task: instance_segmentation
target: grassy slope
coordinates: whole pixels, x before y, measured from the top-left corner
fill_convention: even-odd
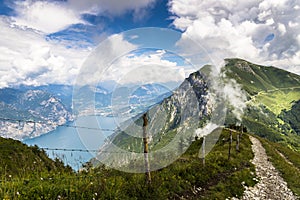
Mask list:
[[[54,161],[49,158],[44,151],[40,151],[37,146],[30,147],[18,141],[11,139],[5,139],[0,137],[0,147],[1,151],[0,162],[0,174],[5,174],[8,176],[10,175],[19,177],[20,176],[26,177],[31,175],[33,172],[39,174],[52,172],[56,173],[61,167],[67,171],[71,171],[70,167],[69,169],[63,167],[63,163],[58,160]]]
[[[295,113],[300,112],[293,109],[294,103],[300,100],[300,76],[288,72],[283,70],[272,67],[267,67],[253,64],[243,60],[237,59],[227,59],[226,72],[227,76],[236,80],[248,94],[248,99],[247,108],[244,115],[243,122],[251,132],[255,133],[270,140],[283,143],[295,149],[300,150],[300,133],[297,124],[300,123],[299,119],[295,117]],[[235,119],[230,119],[230,113],[226,123],[234,123]]]
[[[206,158],[206,166],[204,167],[201,160],[198,155],[202,142],[201,140],[195,141],[181,158],[167,167],[151,173],[152,177],[152,183],[149,187],[145,183],[144,174],[131,174],[101,167],[89,170],[88,172],[72,173],[65,171],[63,167],[55,173],[46,170],[41,173],[33,173],[37,170],[32,170],[32,175],[28,170],[26,177],[21,174],[13,174],[11,178],[7,178],[7,173],[2,172],[1,177],[0,198],[5,198],[38,199],[42,197],[49,199],[57,199],[58,196],[69,199],[90,199],[94,198],[99,199],[155,199],[178,198],[182,196],[186,198],[223,199],[230,196],[242,196],[243,190],[242,181],[247,185],[252,185],[256,182],[253,181],[254,174],[249,172],[254,172],[254,167],[249,161],[253,156],[250,141],[246,135],[242,138],[239,153],[235,151],[233,141],[232,150],[232,155],[230,161],[227,159],[229,131],[223,130],[221,137],[214,149],[210,152]],[[23,168],[16,164],[15,168]],[[236,138],[235,132],[232,138]],[[21,162],[26,163],[26,161]]]
[[[226,59],[227,63],[225,68],[231,71],[228,74],[229,76],[234,78],[237,82],[243,86],[243,87],[249,94],[254,95],[261,91],[275,90],[281,88],[291,88],[300,86],[300,78],[298,75],[273,67],[269,67],[253,64],[243,60],[239,59]]]
[[[300,96],[300,87],[298,88],[281,89],[265,92],[261,92],[257,95],[254,97],[252,97],[252,101],[256,104],[262,104],[266,105],[267,108],[275,114],[278,115],[284,110],[291,110],[292,106],[295,101],[299,100]]]

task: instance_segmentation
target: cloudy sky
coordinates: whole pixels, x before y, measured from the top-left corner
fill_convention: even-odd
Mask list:
[[[154,65],[156,70],[161,66],[168,66],[172,70],[177,70],[183,77],[190,69],[186,68],[187,63],[181,58],[162,49],[158,49],[147,52],[137,50],[143,42],[150,41],[136,40],[132,37],[126,37],[125,31],[145,27],[154,27],[167,28],[177,31],[176,37],[156,37],[154,43],[164,43],[166,39],[176,44],[177,48],[203,55],[192,47],[190,41],[192,40],[199,44],[205,50],[206,54],[214,58],[239,57],[259,64],[276,66],[300,75],[300,2],[296,0],[200,0],[90,0],[83,1],[78,0],[1,0],[0,8],[0,88],[21,84],[37,85],[50,83],[73,84],[85,61],[91,53],[96,50],[98,45],[109,39],[113,38],[115,52],[128,48],[128,55],[115,55],[119,58],[110,64],[115,66],[115,77],[110,77],[108,73],[106,77],[115,78],[134,66],[145,66]],[[173,76],[177,82],[178,77],[164,69],[158,73],[171,74],[165,78],[171,82]],[[134,76],[129,74],[131,80]]]

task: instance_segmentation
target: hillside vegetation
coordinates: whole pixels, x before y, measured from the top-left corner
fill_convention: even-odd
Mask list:
[[[275,142],[280,142],[296,150],[300,150],[300,131],[299,127],[300,121],[300,111],[299,107],[300,97],[300,76],[274,67],[257,65],[240,59],[226,59],[225,74],[226,72],[227,77],[234,79],[242,88],[246,93],[248,101],[247,103],[247,107],[244,112],[243,122],[249,131]],[[236,120],[229,110],[226,121],[227,124],[234,124]]]
[[[1,181],[0,198],[5,199],[91,199],[177,199],[181,197],[188,198],[219,199],[224,199],[231,196],[242,196],[244,189],[242,184],[250,186],[255,185],[254,176],[255,178],[254,167],[249,161],[254,157],[251,148],[251,143],[247,135],[243,135],[240,145],[240,152],[236,152],[234,148],[235,140],[233,141],[230,160],[228,160],[229,138],[229,130],[223,130],[220,138],[216,145],[206,158],[204,167],[198,154],[202,144],[202,139],[193,142],[186,152],[175,162],[169,166],[158,171],[151,172],[152,180],[152,184],[146,184],[144,174],[132,174],[106,168],[104,165],[97,168],[90,168],[86,165],[87,171],[77,172],[79,173],[70,172],[68,168],[63,167],[60,162],[54,162],[45,157],[44,153],[35,147],[31,148],[13,140],[1,139],[1,144],[12,146],[16,148],[1,148],[1,156],[2,163],[6,163],[7,168],[1,169]],[[4,155],[5,152],[12,157],[10,162]],[[20,157],[27,157],[31,157],[17,162]],[[233,138],[236,138],[237,133],[233,132]]]

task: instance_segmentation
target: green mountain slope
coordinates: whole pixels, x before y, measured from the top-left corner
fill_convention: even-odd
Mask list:
[[[242,117],[242,123],[251,132],[275,142],[280,142],[294,149],[300,150],[300,135],[298,127],[300,123],[298,116],[299,110],[296,103],[300,100],[300,77],[296,75],[280,69],[253,64],[244,60],[238,59],[226,59],[226,66],[224,67],[225,79],[232,79],[236,81],[246,93],[247,99],[246,108]],[[179,151],[180,141],[183,140],[187,143],[186,148],[190,142],[195,133],[195,129],[202,126],[211,117],[210,113],[207,93],[209,82],[208,74],[210,70],[209,66],[205,66],[201,70],[191,74],[171,96],[149,110],[150,122],[148,131],[151,135],[149,146],[149,152],[155,152],[164,149],[168,149],[174,153],[179,155],[187,149]],[[104,152],[119,152],[121,149],[127,152],[135,152],[139,153],[143,152],[142,125],[142,119],[138,116],[124,129],[115,133],[109,142],[101,150]],[[105,163],[122,165],[130,160],[137,160],[142,159],[137,155],[129,155],[120,157],[119,154],[114,154],[100,153],[97,158]],[[226,126],[239,123],[229,106],[225,122]],[[95,164],[99,163],[96,159]],[[197,109],[197,106],[203,109]],[[172,158],[164,158],[167,160]]]
[[[267,67],[267,66],[256,65],[241,59],[226,59],[225,74],[226,72],[227,77],[234,79],[247,93],[248,100],[242,123],[252,132],[257,134],[270,140],[284,143],[293,148],[300,150],[300,137],[299,126],[300,122],[299,113],[300,87],[300,76],[271,66]],[[229,113],[226,122],[228,124],[234,124],[237,120]]]
[[[2,170],[0,174],[1,177],[0,198],[5,199],[97,199],[175,199],[182,198],[189,199],[193,198],[214,199],[223,199],[234,196],[241,196],[244,190],[243,185],[251,186],[256,183],[253,179],[255,175],[253,166],[250,161],[253,157],[251,149],[251,143],[247,135],[243,134],[240,146],[240,152],[234,151],[234,145],[232,145],[230,161],[228,160],[229,138],[229,130],[223,130],[220,139],[206,158],[204,167],[198,154],[202,144],[202,140],[194,141],[185,153],[176,161],[167,167],[157,171],[151,172],[152,180],[151,185],[147,185],[145,181],[145,177],[143,173],[137,174],[126,173],[102,166],[95,168],[87,168],[87,171],[75,173],[71,173],[63,167],[56,168],[53,161],[50,165],[36,164],[37,168],[33,168],[25,173],[13,173],[12,168],[22,171],[25,168],[21,165],[30,165],[37,158],[36,162],[45,163],[44,159],[39,155],[44,153],[37,150],[38,154],[32,153],[33,148],[29,148],[17,141],[2,139],[2,143],[6,142],[15,147],[12,159],[19,159],[16,155],[25,156],[32,156],[32,158],[18,161],[12,160],[12,165],[7,165],[6,169],[9,173]],[[3,153],[7,150],[0,148],[0,159],[3,159]],[[235,144],[235,139],[237,133],[233,131],[233,144]],[[143,165],[143,161],[139,164]],[[4,161],[7,163],[11,161]]]
[[[269,67],[254,64],[241,59],[225,59],[226,63],[225,69],[227,70],[227,75],[231,78],[235,79],[238,83],[242,85],[243,89],[247,91],[251,96],[255,95],[262,91],[266,92],[274,90],[285,89],[300,88],[300,76],[274,67],[269,66]]]
[[[54,161],[49,158],[44,151],[40,150],[37,146],[29,147],[19,141],[11,139],[7,139],[0,137],[0,150],[1,154],[0,159],[0,174],[13,177],[25,176],[25,177],[33,175],[34,173],[39,174],[46,173],[50,173],[48,172],[54,173],[58,172],[62,168],[67,171],[71,171],[70,168],[65,168],[62,162],[58,160]]]

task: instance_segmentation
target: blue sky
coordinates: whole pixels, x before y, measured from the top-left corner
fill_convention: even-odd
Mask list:
[[[81,13],[80,17],[84,23],[71,23],[67,26],[57,31],[46,34],[45,37],[50,40],[56,40],[60,41],[62,40],[69,41],[75,44],[80,44],[80,42],[84,42],[87,45],[95,46],[104,38],[103,33],[105,36],[122,32],[128,30],[136,28],[147,27],[157,27],[168,28],[172,26],[172,21],[169,14],[168,7],[168,1],[164,0],[157,0],[152,3],[145,8],[142,14],[142,18],[138,19],[135,15],[140,15],[131,10],[126,10],[120,14],[116,15],[112,15],[108,13],[104,15],[100,15],[96,13]],[[0,1],[0,14],[4,16],[9,16],[14,17],[19,15],[17,11],[13,9],[16,6],[13,1],[3,0],[5,1]],[[62,4],[66,1],[61,1],[48,1],[57,4],[62,3]]]
[[[208,62],[219,65],[224,58],[233,57],[239,57],[259,64],[276,66],[300,75],[300,30],[299,26],[300,6],[297,0],[281,0],[277,1],[265,0],[245,0],[241,2],[237,0],[184,0],[123,0],[90,0],[86,1],[70,0],[1,0],[0,5],[0,88],[19,84],[36,85],[54,83],[73,84],[90,54],[104,41],[114,38],[111,48],[115,54],[120,49],[127,50],[149,46],[160,47],[165,51],[148,51],[144,50],[136,51],[128,57],[119,54],[124,60],[119,59],[117,68],[124,70],[133,65],[163,65],[186,75],[192,70],[186,66],[189,62],[198,64],[193,68],[199,68],[201,64]],[[177,33],[163,35],[157,28],[171,29]],[[125,35],[129,32],[133,35],[132,29],[140,30],[140,37]],[[173,44],[172,52],[168,52],[165,48],[167,44]],[[138,29],[136,28],[155,27],[151,29]],[[165,81],[173,81],[169,76]],[[108,53],[101,49],[100,53]],[[176,55],[180,51],[181,58]],[[111,37],[116,34],[121,37]]]
[[[47,35],[49,39],[65,40],[78,42],[78,41],[84,41],[88,44],[92,45],[97,45],[101,40],[105,38],[109,35],[118,33],[132,29],[136,28],[147,27],[162,27],[167,28],[171,26],[172,21],[169,17],[169,14],[167,6],[167,1],[163,0],[160,0],[153,3],[144,13],[144,17],[140,19],[136,19],[134,12],[130,11],[123,12],[125,14],[114,16],[103,16],[95,14],[89,14],[89,13],[81,15],[82,19],[88,23],[88,25],[80,24],[75,24],[61,31]]]

